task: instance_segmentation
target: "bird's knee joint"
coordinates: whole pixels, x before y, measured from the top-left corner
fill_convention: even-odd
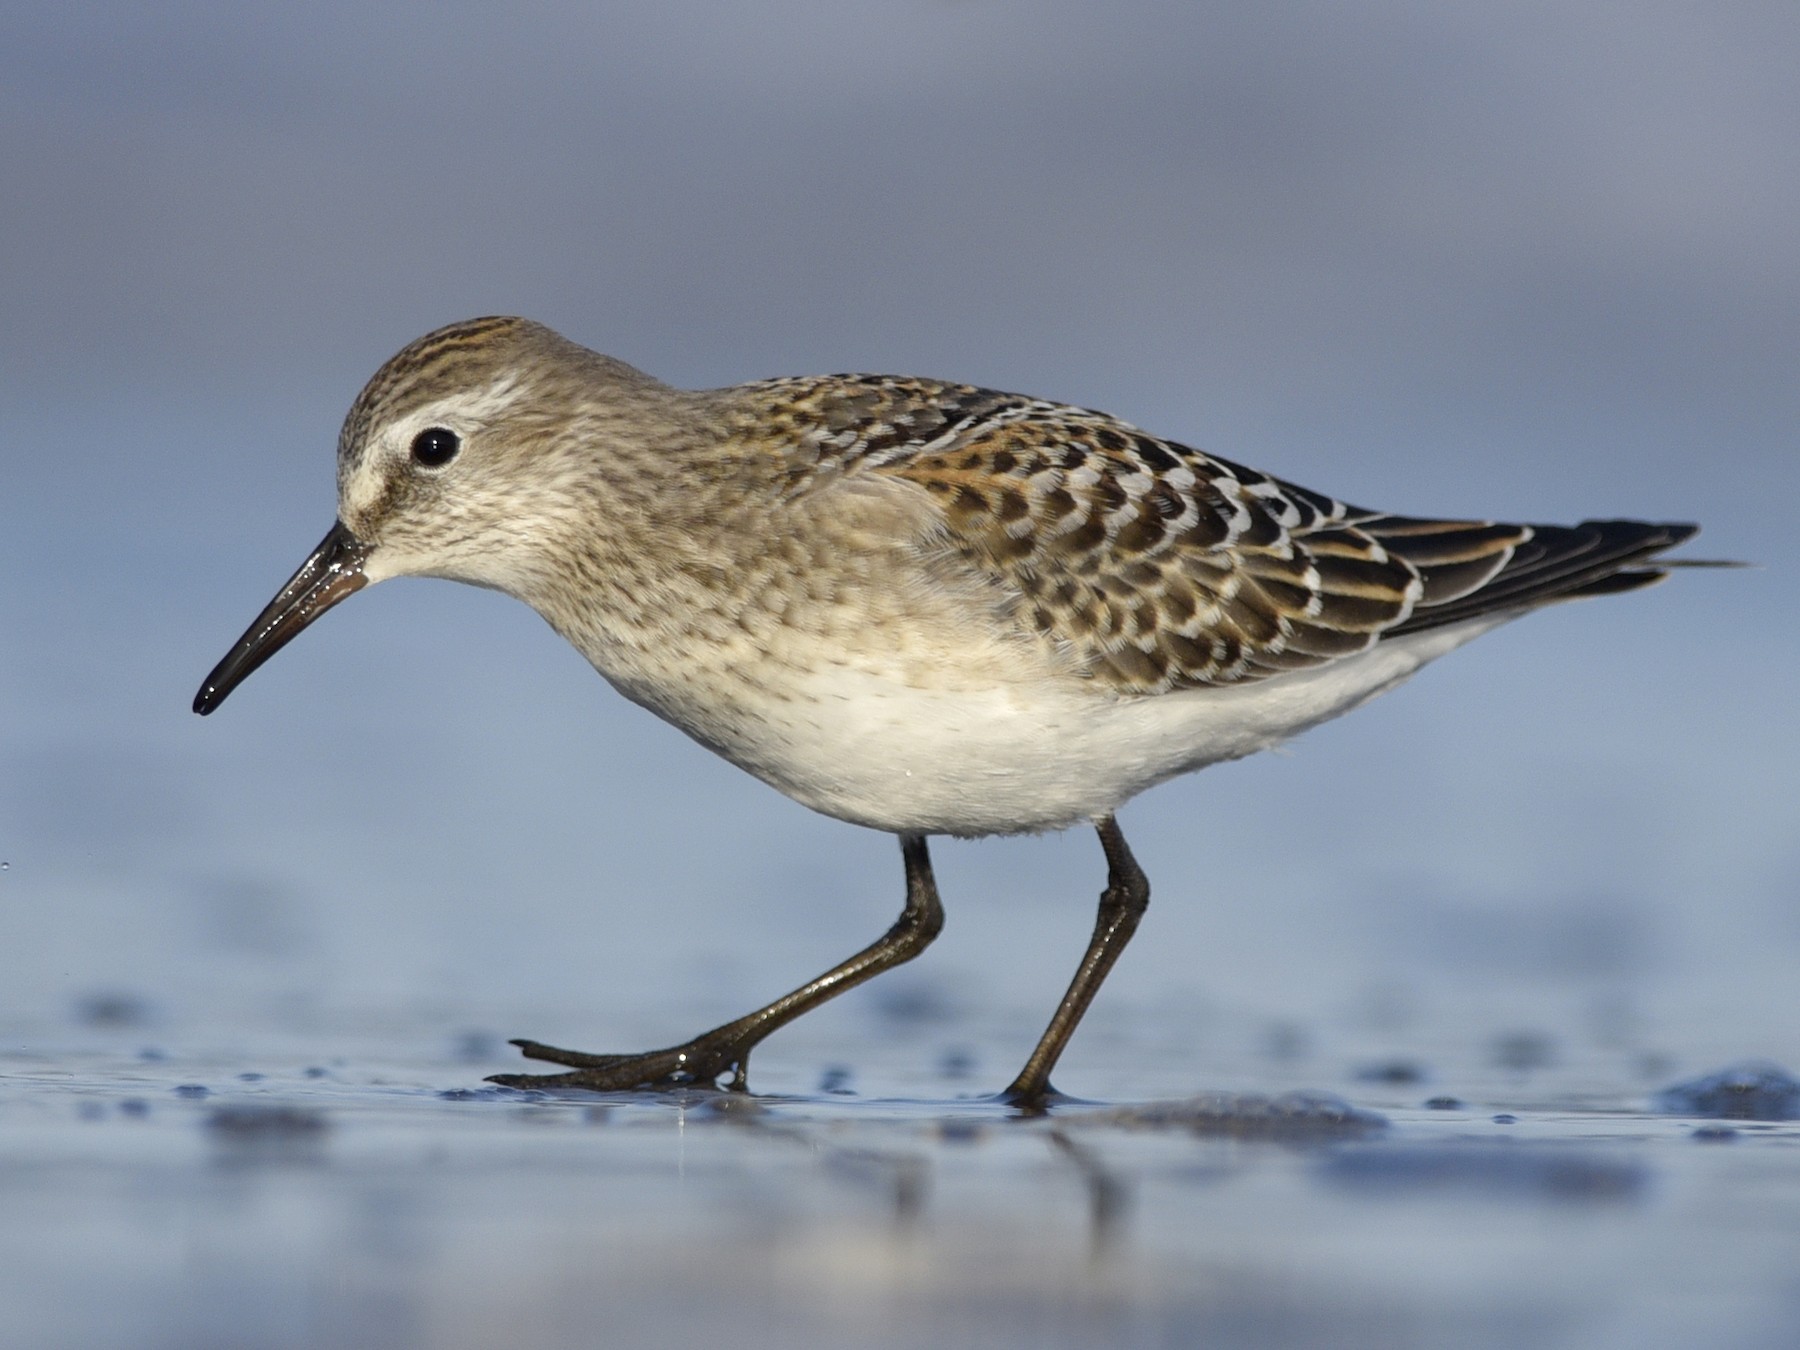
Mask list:
[[[902,913],[889,930],[889,940],[910,939],[929,942],[940,934],[944,923],[942,910],[915,910],[909,908]]]
[[[1150,893],[1149,882],[1141,873],[1133,876],[1112,879],[1103,893],[1101,903],[1104,908],[1141,916],[1147,909]]]

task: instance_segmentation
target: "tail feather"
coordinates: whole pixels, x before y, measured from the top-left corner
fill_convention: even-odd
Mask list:
[[[1383,636],[1401,636],[1504,611],[1531,608],[1561,600],[1629,591],[1660,582],[1680,560],[1664,561],[1658,555],[1692,538],[1699,530],[1695,524],[1593,519],[1574,526],[1491,527],[1484,536],[1468,525],[1461,538],[1486,543],[1488,556],[1445,558],[1432,533],[1419,531],[1418,522],[1396,520],[1391,528],[1379,517],[1358,524],[1391,552],[1419,566],[1425,593],[1410,615]]]

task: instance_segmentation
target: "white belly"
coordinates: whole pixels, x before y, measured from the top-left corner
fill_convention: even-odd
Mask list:
[[[1106,695],[1090,682],[1063,673],[974,688],[923,688],[851,665],[791,674],[777,698],[740,697],[736,714],[720,716],[716,702],[699,718],[664,704],[655,709],[712,748],[799,802],[828,815],[889,832],[972,836],[1056,829],[1113,811],[1136,793],[1178,774],[1268,748],[1399,683],[1427,662],[1506,620],[1504,615],[1382,643],[1369,651],[1320,668],[1244,685],[1125,698]]]

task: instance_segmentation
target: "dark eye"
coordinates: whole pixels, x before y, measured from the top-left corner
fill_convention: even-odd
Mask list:
[[[460,451],[461,441],[455,432],[442,427],[433,427],[420,432],[413,440],[411,446],[411,457],[422,466],[436,468],[447,464]]]

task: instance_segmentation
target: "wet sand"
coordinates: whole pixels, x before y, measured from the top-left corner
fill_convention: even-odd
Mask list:
[[[1210,1027],[1206,1062],[1184,1055],[1164,1018],[1099,1017],[1064,1080],[1096,1098],[1026,1121],[980,1095],[1000,1082],[1015,1029],[885,1015],[785,1034],[760,1050],[750,1094],[548,1095],[484,1087],[482,1074],[517,1066],[499,1037],[410,1015],[203,1026],[160,1025],[126,999],[97,999],[59,1023],[9,1027],[0,1058],[0,1284],[9,1346],[459,1347],[687,1344],[917,1346],[1776,1346],[1800,1342],[1800,1126],[1789,1122],[1701,1114],[1779,1107],[1782,1096],[1663,1099],[1658,1092],[1691,1075],[1641,1046],[1476,1027],[1435,1028],[1413,1056],[1325,1027]]]

